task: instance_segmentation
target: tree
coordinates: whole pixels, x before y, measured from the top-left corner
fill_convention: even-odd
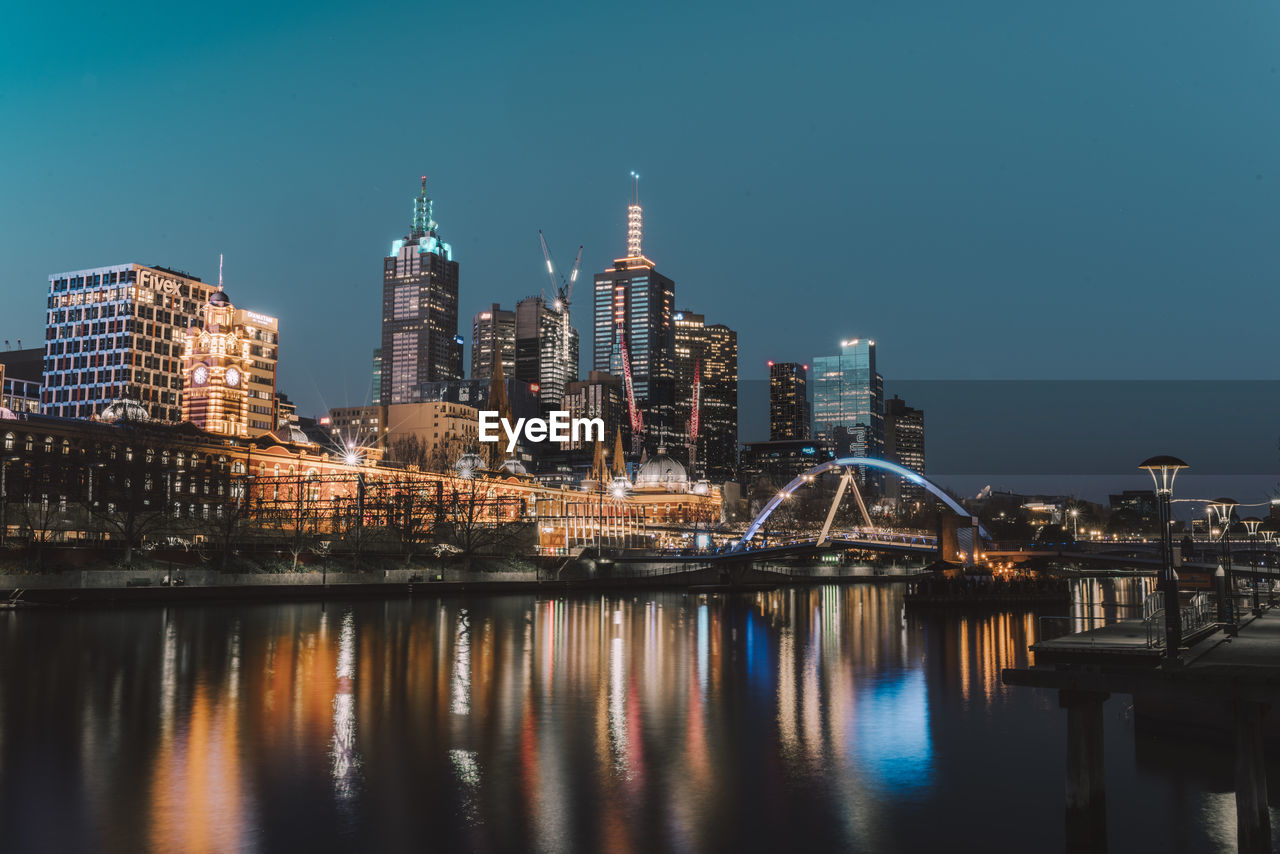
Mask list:
[[[452,542],[469,562],[472,557],[482,554],[513,554],[523,540],[530,536],[532,529],[531,523],[525,521],[521,499],[501,498],[495,494],[490,483],[480,478],[459,478],[441,484],[438,505],[442,529],[448,531]]]
[[[172,484],[179,473],[157,471],[154,446],[147,443],[151,431],[143,425],[128,425],[129,433],[126,446],[112,445],[106,452],[105,459],[89,464],[88,480],[92,487],[86,491],[85,502],[89,513],[123,541],[125,549],[124,562],[126,566],[132,565],[133,549],[141,545],[145,537],[167,525],[167,493],[176,491]],[[162,475],[166,482],[156,482]]]

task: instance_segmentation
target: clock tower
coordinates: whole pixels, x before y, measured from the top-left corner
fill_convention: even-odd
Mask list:
[[[249,377],[251,342],[247,337],[237,334],[234,307],[224,291],[220,288],[211,294],[203,310],[203,328],[193,324],[185,331],[182,370],[183,384],[181,409],[182,419],[214,434],[244,438],[249,436],[249,396],[245,387]]]

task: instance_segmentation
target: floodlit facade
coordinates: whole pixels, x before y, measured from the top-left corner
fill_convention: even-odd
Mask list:
[[[129,263],[50,275],[41,413],[64,417],[90,419],[117,398],[140,402],[152,418],[176,422],[181,418],[182,356],[185,329],[198,320],[215,287],[194,276],[165,268]]]

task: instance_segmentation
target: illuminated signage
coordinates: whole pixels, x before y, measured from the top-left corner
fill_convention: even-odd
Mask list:
[[[139,287],[153,290],[166,295],[175,296],[179,294],[181,285],[177,279],[160,274],[148,269],[141,269],[138,273],[138,283]]]
[[[273,326],[277,323],[277,319],[250,311],[246,311],[245,314],[248,319],[259,325]]]

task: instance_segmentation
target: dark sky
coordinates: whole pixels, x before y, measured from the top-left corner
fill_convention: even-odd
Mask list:
[[[369,351],[378,343],[381,257],[406,229],[419,174],[427,173],[441,229],[461,264],[462,330],[469,343],[471,314],[494,300],[508,306],[545,286],[536,230],[543,228],[562,265],[583,242],[586,280],[623,249],[629,170],[640,171],[648,253],[677,284],[677,303],[739,330],[743,378],[763,378],[766,358],[810,360],[844,337],[875,337],[885,379],[1274,379],[1280,165],[1280,6],[1262,2],[1029,3],[1010,2],[682,3],[583,4],[425,3],[22,4],[7,11],[0,32],[0,243],[5,309],[0,337],[40,341],[48,274],[123,261],[165,264],[216,280],[219,251],[226,254],[226,286],[235,303],[282,318],[281,386],[306,413],[367,400]],[[574,308],[580,329],[590,303],[585,285]]]

